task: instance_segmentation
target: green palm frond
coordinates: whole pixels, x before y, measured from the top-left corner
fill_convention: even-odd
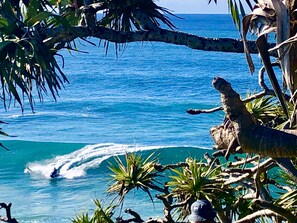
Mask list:
[[[274,96],[265,96],[256,99],[245,104],[245,105],[247,109],[259,124],[275,128],[280,129],[286,124],[287,117],[279,103]],[[290,114],[292,112],[293,106],[291,103],[286,103],[288,108]],[[250,96],[248,93],[248,97]]]
[[[229,10],[231,14],[232,19],[234,23],[240,32],[241,30],[241,20],[246,14],[246,7],[244,6],[249,6],[247,7],[251,10],[253,9],[253,5],[250,0],[227,0],[228,4]]]
[[[56,19],[63,20],[63,18],[48,11],[43,11],[48,3],[46,0],[34,0],[30,1],[20,20],[11,2],[5,0],[0,2],[0,31],[1,35],[0,44],[0,78],[2,90],[0,93],[5,109],[13,97],[23,109],[23,102],[24,96],[26,96],[32,108],[34,104],[33,95],[33,91],[37,91],[39,97],[42,101],[43,93],[50,92],[55,100],[59,91],[63,88],[63,84],[68,82],[66,77],[60,68],[56,60],[57,51],[51,46],[46,45],[40,34],[39,30],[49,27],[53,27],[53,21]]]
[[[190,203],[198,199],[205,198],[209,200],[214,200],[212,199],[220,200],[224,200],[225,194],[228,193],[227,190],[223,189],[223,185],[219,180],[219,176],[221,171],[221,167],[212,165],[208,166],[203,163],[202,161],[198,162],[194,159],[188,158],[185,162],[189,165],[180,169],[172,169],[175,175],[170,176],[171,180],[165,184],[170,187],[171,191],[170,194],[180,202],[189,202],[185,205],[178,210],[177,210],[176,214],[178,214],[178,219],[183,219],[189,212]]]
[[[6,45],[0,52],[2,58],[0,74],[1,75],[2,97],[5,105],[7,98],[11,98],[12,95],[23,109],[22,97],[21,94],[25,94],[28,98],[28,99],[33,109],[33,97],[32,93],[33,89],[33,80],[35,80],[36,90],[42,99],[42,92],[47,92],[47,87],[56,100],[56,95],[63,85],[64,82],[67,82],[67,78],[61,70],[55,58],[55,53],[51,51],[51,49],[46,48],[42,42],[37,39],[30,39],[16,37],[13,39],[4,38],[2,43]]]
[[[241,1],[237,2],[240,4],[241,11],[242,13],[242,9],[244,10],[243,3],[241,2],[245,2],[246,4],[249,8],[251,11],[253,8],[253,6],[250,0],[243,0],[245,1]],[[212,2],[214,2],[216,5],[218,0],[209,0],[208,3],[209,4]],[[258,2],[256,1],[258,0],[253,0],[254,3]],[[242,15],[244,14],[243,12]]]
[[[112,205],[108,205],[105,209],[103,208],[100,201],[98,200],[95,201],[96,207],[96,209],[94,215],[91,220],[95,223],[113,223],[112,217],[114,212],[114,210],[116,206]]]
[[[88,213],[85,213],[78,215],[73,219],[72,218],[72,223],[113,223],[112,217],[114,212],[114,209],[118,206],[111,205],[111,204],[104,208],[99,200],[95,200],[94,202],[96,206],[96,208],[92,217],[89,217]]]
[[[256,1],[254,0],[253,3],[249,0],[227,0],[228,5],[231,16],[234,23],[240,32],[241,30],[241,20],[246,14],[246,8],[248,7],[249,10],[253,10],[253,6]],[[209,5],[212,1],[213,2],[216,4],[217,4],[217,0],[209,0],[208,3]]]
[[[240,14],[237,2],[235,1],[237,0],[228,0],[228,4],[234,24],[237,26],[238,30],[241,30],[241,23]],[[239,0],[240,5],[241,5],[241,1]],[[243,12],[240,13],[244,13],[244,9]],[[242,7],[241,7],[242,9],[244,8]]]
[[[285,172],[284,170],[280,169],[277,171],[272,175],[274,180],[285,187],[287,191],[290,191],[297,190],[297,186],[296,182],[291,175]],[[293,165],[297,168],[297,157],[293,158],[291,158],[291,161]]]
[[[108,188],[107,193],[113,193],[115,192],[119,194],[120,198],[119,200],[122,201],[124,197],[127,193],[133,189],[140,189],[147,193],[152,199],[149,189],[158,189],[158,182],[156,179],[159,175],[155,169],[155,165],[157,162],[157,158],[153,157],[154,153],[145,159],[144,159],[138,154],[133,153],[131,154],[125,154],[125,165],[119,157],[115,157],[116,165],[110,165],[109,169],[114,173],[111,175],[113,184]]]
[[[257,121],[261,124],[268,122],[270,120],[274,119],[279,114],[276,114],[276,110],[277,112],[278,110],[277,102],[274,97],[270,96],[263,96],[265,97],[258,98],[245,104],[247,109]]]
[[[81,214],[77,215],[73,220],[72,218],[72,223],[92,223],[90,219],[89,218],[88,213],[84,214]]]
[[[153,23],[155,26],[160,27],[160,21],[169,27],[169,28],[174,29],[175,27],[168,16],[165,14],[174,15],[170,11],[165,8],[159,6],[155,4],[153,0],[128,0],[124,1],[114,0],[102,0],[98,2],[103,3],[104,12],[104,16],[99,22],[100,25],[109,27],[118,31],[130,31],[136,28],[136,29],[140,30],[143,25],[142,21],[139,20],[139,14],[142,14],[144,19],[146,19],[145,23]]]
[[[288,210],[292,211],[292,213],[297,214],[297,189],[290,191],[284,194],[277,199],[275,203]]]
[[[221,191],[221,183],[217,181],[220,170],[219,166],[215,168],[212,166],[207,166],[201,162],[198,162],[194,159],[187,159],[188,167],[185,167],[180,170],[176,169],[171,170],[177,175],[170,176],[171,180],[166,184],[172,188],[172,195],[177,196],[182,195],[186,199],[190,197],[194,197],[195,199],[206,198],[210,198],[214,195],[213,190]]]

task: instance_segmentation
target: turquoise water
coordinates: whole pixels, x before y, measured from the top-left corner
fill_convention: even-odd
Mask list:
[[[94,47],[80,40],[80,49],[87,52],[82,54],[63,52],[65,63],[64,71],[70,82],[61,93],[56,103],[50,96],[45,96],[42,104],[36,100],[35,113],[31,112],[30,108],[27,104],[23,115],[17,106],[0,112],[0,120],[9,123],[2,126],[6,132],[17,137],[7,141],[3,137],[3,142],[11,151],[0,150],[0,202],[13,203],[11,214],[21,222],[69,222],[76,214],[94,208],[92,199],[103,199],[108,203],[104,193],[109,183],[109,173],[106,161],[113,162],[113,156],[136,151],[145,155],[157,150],[162,163],[171,163],[184,160],[188,155],[200,159],[205,151],[212,148],[212,141],[209,135],[209,128],[220,123],[223,117],[222,113],[194,116],[188,115],[185,111],[190,108],[212,108],[220,105],[219,95],[211,86],[212,77],[222,76],[234,85],[234,88],[242,93],[259,89],[256,76],[251,76],[245,62],[244,55],[228,53],[196,51],[184,47],[159,43],[131,43],[122,48],[117,58],[112,43],[106,56],[102,43],[95,39],[89,39],[99,46]],[[176,25],[183,31],[210,37],[224,37],[239,38],[238,33],[233,25],[229,15],[181,15],[182,20],[174,19]],[[153,206],[141,192],[135,192],[128,196],[125,205],[147,216],[159,216],[162,212],[158,203]],[[59,168],[62,178],[52,181],[49,176],[54,167]]]

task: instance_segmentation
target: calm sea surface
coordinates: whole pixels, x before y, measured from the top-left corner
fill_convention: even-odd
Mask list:
[[[253,92],[259,88],[257,84],[257,75],[251,76],[247,67],[244,55],[231,53],[209,52],[192,50],[185,47],[153,42],[145,43],[131,43],[121,48],[117,58],[113,45],[110,44],[108,52],[105,56],[104,44],[95,39],[89,39],[98,46],[95,47],[81,40],[79,49],[88,53],[77,53],[61,52],[65,59],[64,71],[70,82],[61,93],[56,103],[49,94],[41,104],[36,98],[35,113],[31,112],[30,108],[27,104],[23,115],[17,106],[5,111],[1,109],[0,120],[10,123],[2,126],[5,132],[18,137],[3,142],[11,151],[0,150],[0,202],[13,203],[11,214],[21,222],[49,223],[54,222],[68,222],[77,214],[94,208],[92,199],[102,199],[109,204],[104,192],[110,183],[108,163],[113,161],[113,156],[136,151],[147,155],[156,150],[162,163],[170,163],[184,160],[188,156],[200,159],[203,153],[212,148],[212,141],[209,135],[209,128],[222,122],[223,113],[195,116],[187,115],[186,110],[190,108],[209,109],[220,105],[219,94],[213,89],[211,83],[214,76],[224,77],[244,96],[247,91]],[[208,37],[221,37],[240,38],[235,28],[229,15],[180,15],[183,19],[173,18],[178,30]],[[128,196],[125,205],[147,216],[157,216],[163,214],[158,203],[154,206],[147,197],[140,192],[135,192]],[[49,180],[50,173],[54,167],[60,167],[62,178],[57,180]],[[0,215],[4,215],[4,211],[0,209]]]

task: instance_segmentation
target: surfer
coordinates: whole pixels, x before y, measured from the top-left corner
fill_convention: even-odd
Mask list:
[[[25,167],[24,173],[28,173],[33,171],[28,167],[30,166],[26,166],[26,169]]]
[[[50,176],[52,178],[57,178],[59,176],[59,172],[57,168],[56,170],[55,166]]]

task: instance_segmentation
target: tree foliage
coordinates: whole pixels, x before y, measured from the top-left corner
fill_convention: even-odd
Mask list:
[[[0,0],[0,22],[1,80],[2,90],[0,95],[6,109],[12,100],[16,100],[23,109],[24,99],[28,99],[33,110],[35,96],[42,100],[44,93],[49,93],[56,99],[59,92],[68,81],[61,68],[64,62],[63,58],[59,53],[60,49],[78,50],[74,39],[82,39],[89,42],[87,38],[94,37],[118,44],[137,41],[159,41],[183,45],[196,49],[201,49],[243,52],[242,41],[227,39],[209,39],[175,31],[175,25],[170,21],[170,16],[175,16],[168,10],[159,6],[152,0],[137,0],[133,1],[103,0],[88,1],[74,0],[36,0],[16,1]],[[256,50],[254,42],[249,42],[252,52]],[[99,12],[104,14],[98,16]],[[167,26],[169,30],[163,28]]]
[[[158,188],[156,177],[159,176],[158,172],[155,170],[154,165],[156,162],[156,158],[150,159],[154,154],[145,159],[142,159],[141,155],[133,154],[129,154],[131,155],[126,154],[125,157],[126,167],[123,163],[120,158],[116,158],[117,166],[110,166],[110,170],[114,173],[112,176],[115,182],[115,183],[108,188],[107,192],[112,193],[117,192],[120,198],[120,202],[122,201],[126,194],[134,188],[143,190],[146,193],[152,198],[150,191],[150,189]]]
[[[243,222],[269,219],[278,222],[297,222],[296,192],[297,172],[296,168],[297,84],[296,72],[297,68],[296,41],[297,29],[295,17],[297,6],[294,0],[264,0],[251,2],[250,0],[228,0],[230,13],[242,36],[242,40],[206,38],[176,31],[169,17],[173,15],[169,10],[159,6],[152,0],[96,0],[92,1],[70,0],[0,0],[0,69],[1,89],[0,96],[6,109],[14,99],[24,109],[24,99],[28,101],[33,110],[35,95],[42,100],[43,94],[49,92],[56,99],[59,92],[68,81],[57,61],[64,58],[59,54],[60,49],[78,50],[74,40],[81,38],[86,41],[90,36],[118,44],[139,41],[158,41],[186,46],[194,49],[245,53],[251,73],[256,72],[250,53],[259,53],[263,67],[259,72],[259,82],[263,91],[255,94],[242,101],[229,83],[219,78],[215,79],[214,86],[221,94],[222,107],[207,111],[191,110],[191,114],[207,113],[224,109],[226,116],[222,125],[213,128],[211,132],[218,150],[206,158],[207,162],[198,162],[191,158],[182,163],[163,166],[151,157],[145,159],[135,154],[126,154],[125,164],[120,158],[116,158],[117,166],[109,167],[113,173],[114,183],[110,186],[109,191],[118,193],[120,203],[132,189],[142,189],[152,198],[151,189],[158,192],[157,198],[164,204],[164,222],[173,222],[187,215],[191,203],[195,199],[202,197],[210,200],[217,210],[219,222]],[[114,209],[118,206],[111,203],[106,210],[96,200],[96,209],[91,218],[87,213],[77,217],[73,222],[114,222]],[[161,185],[157,178],[167,170],[172,173],[170,181]],[[144,222],[136,212],[127,210],[134,218],[126,222]],[[276,62],[282,74],[281,78],[276,78],[273,58],[277,58]],[[258,36],[256,41],[247,41],[247,35],[249,31]],[[272,90],[266,86],[263,80],[264,72],[269,78]],[[271,104],[267,94],[277,98],[278,104]],[[275,41],[270,43],[269,33],[275,34]],[[245,13],[244,4],[250,9],[252,13]],[[282,124],[282,128],[274,129],[278,124]],[[103,12],[102,17],[98,17],[97,12]],[[178,217],[174,216],[173,211],[177,211]],[[117,222],[125,222],[119,217]],[[217,4],[217,0],[209,0]],[[161,222],[152,220],[146,222]],[[218,161],[215,157],[222,157]]]
[[[125,220],[120,212],[114,211],[120,207],[117,200],[113,199],[107,199],[111,201],[108,207],[114,207],[113,211],[108,210],[104,216],[108,214],[110,222],[134,222],[138,223],[143,222],[176,222],[185,221],[190,211],[190,205],[197,199],[208,199],[216,209],[217,213],[217,221],[225,223],[251,221],[261,219],[265,222],[270,222],[276,219],[291,222],[295,222],[297,214],[296,211],[297,206],[296,199],[296,185],[291,177],[279,169],[275,161],[270,158],[261,158],[260,156],[250,157],[233,157],[228,163],[222,158],[218,159],[206,152],[204,160],[198,161],[188,157],[185,162],[165,165],[160,164],[156,156],[152,155],[146,158],[142,158],[140,154],[125,154],[125,162],[119,161],[120,157],[116,157],[116,164],[110,164],[111,176],[111,185],[108,190],[110,195],[113,194],[109,192],[117,192],[121,202],[123,202],[128,193],[138,189],[149,188],[152,192],[156,193],[155,202],[161,202],[164,207],[164,218],[142,220],[141,215],[129,209],[124,211],[133,216]],[[101,222],[102,214],[105,212],[100,203],[96,202],[96,210],[91,218],[88,218],[88,214],[82,214],[72,221],[76,223],[83,222]],[[148,173],[152,171],[157,173],[149,176],[149,181],[143,180],[143,174],[137,174],[138,170]],[[151,187],[152,182],[159,182],[157,187]],[[103,212],[96,217],[98,207]],[[145,171],[149,162],[151,171]],[[130,162],[136,158],[139,162]],[[127,172],[134,173],[136,174],[126,174]]]
[[[59,90],[63,87],[63,83],[67,82],[67,78],[62,71],[56,60],[57,50],[46,47],[44,42],[38,31],[40,28],[52,27],[56,21],[56,17],[53,13],[45,11],[40,12],[40,8],[45,8],[45,2],[35,0],[30,2],[26,8],[24,13],[20,13],[20,7],[11,4],[12,2],[3,0],[0,4],[0,28],[1,40],[0,44],[1,66],[1,98],[4,103],[5,109],[8,103],[14,98],[23,109],[23,96],[27,97],[32,108],[34,104],[33,95],[33,91],[35,88],[40,98],[42,98],[42,93],[50,91],[55,99]]]

